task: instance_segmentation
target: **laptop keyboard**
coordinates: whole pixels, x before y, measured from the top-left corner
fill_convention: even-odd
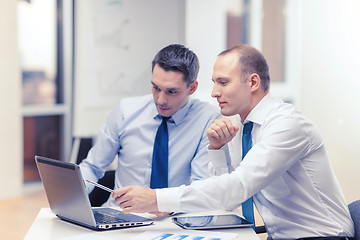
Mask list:
[[[93,211],[95,219],[97,223],[105,224],[118,223],[124,222],[128,222],[128,221],[117,217],[112,215],[101,213],[103,212]]]

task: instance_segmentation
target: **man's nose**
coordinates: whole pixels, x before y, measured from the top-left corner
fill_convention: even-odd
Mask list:
[[[211,94],[211,97],[216,98],[220,96],[220,92],[218,88],[217,89],[216,84],[214,84]]]
[[[167,98],[166,93],[165,93],[162,91],[161,91],[158,96],[158,104],[162,105],[166,105],[167,103]]]

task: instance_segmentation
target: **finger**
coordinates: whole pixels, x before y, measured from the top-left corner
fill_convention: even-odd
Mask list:
[[[120,208],[125,209],[127,209],[131,207],[132,205],[131,206],[130,201],[125,201],[119,204]]]
[[[116,203],[120,205],[124,204],[126,202],[131,200],[132,199],[131,194],[129,194],[132,189],[132,187],[130,186],[128,187],[121,188],[119,189],[115,189],[112,196],[114,197]]]
[[[221,133],[218,134],[224,139],[227,139],[232,136],[233,131],[234,133],[233,129],[231,121],[230,121],[227,119],[220,119],[222,120],[217,123],[220,128],[221,132]]]
[[[123,195],[123,196],[116,198],[115,199],[115,203],[119,205],[121,205],[129,201],[131,199],[129,199]]]
[[[132,209],[134,209],[130,206],[124,207],[119,206],[122,208],[123,213],[128,214],[134,212]]]
[[[234,128],[235,134],[239,131],[239,126],[236,126],[235,124]]]
[[[224,118],[222,119],[224,123],[225,124],[226,124],[228,130],[232,138],[233,137],[234,137],[238,131],[239,129],[239,127],[238,126],[233,124],[231,120],[228,118]]]
[[[212,138],[219,139],[220,137],[218,133],[211,127],[213,126],[210,126],[207,130],[207,132],[208,138]]]
[[[112,197],[115,199],[120,197],[129,191],[129,187],[122,187],[124,188],[119,188],[114,190],[112,194]]]
[[[160,217],[170,214],[170,212],[164,212],[156,211],[152,211],[148,213],[158,216],[156,217]]]
[[[122,205],[119,206],[122,208],[123,212],[127,214],[128,213],[137,213],[148,212],[148,211],[143,209],[137,204],[130,204],[130,202],[127,202]]]
[[[223,122],[222,120],[215,120],[215,122],[211,125],[211,129],[217,133],[219,137],[219,139],[223,139],[226,138],[226,129],[225,131],[226,126]]]
[[[226,123],[222,120],[215,120],[213,124],[211,124],[207,132],[210,144],[212,147],[217,148],[227,142],[230,135],[227,125],[229,123]]]
[[[112,197],[116,199],[117,198],[121,198],[127,196],[134,188],[134,186],[126,186],[126,187],[115,189],[112,194]]]
[[[220,140],[224,138],[225,136],[223,131],[219,125],[217,125],[213,124],[215,125],[210,126],[209,131],[210,133],[210,137],[212,137],[218,140]]]
[[[225,126],[226,126],[227,130],[230,134],[233,134],[234,132],[234,128],[232,123],[230,119],[226,118],[223,118],[222,121]]]

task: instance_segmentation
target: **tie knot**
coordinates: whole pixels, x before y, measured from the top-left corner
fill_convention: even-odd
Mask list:
[[[171,117],[163,117],[162,115],[162,123],[166,123]]]
[[[253,122],[249,122],[245,124],[244,125],[243,132],[244,134],[248,134],[251,133],[253,125]]]

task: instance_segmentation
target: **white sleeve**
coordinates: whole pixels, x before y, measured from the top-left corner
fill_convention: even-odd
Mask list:
[[[232,210],[239,207],[242,199],[240,197],[243,187],[240,187],[238,191],[229,190],[233,185],[240,186],[239,179],[235,174],[224,174],[220,176],[215,176],[205,179],[192,182],[191,184],[187,186],[183,185],[178,187],[170,188],[156,189],[157,206],[159,211],[164,212],[194,212],[214,210],[215,209]]]
[[[210,161],[208,165],[208,168],[210,175],[217,176],[221,175],[225,173],[229,173],[230,172],[229,167],[231,161],[230,160],[229,150],[227,145],[224,145],[223,147],[218,150],[214,150],[208,149],[208,153],[209,155]]]
[[[180,199],[182,190],[181,189],[182,186],[179,187],[171,188],[156,189],[157,206],[159,211],[162,212],[180,212]]]
[[[213,209],[220,209],[231,210],[238,207],[250,197],[266,187],[289,169],[307,153],[310,143],[308,132],[304,130],[304,126],[302,122],[295,118],[286,118],[270,122],[269,126],[264,126],[261,138],[253,146],[242,161],[240,160],[238,166],[233,171],[205,179],[192,182],[190,185],[167,189],[161,189],[157,190],[157,198],[159,211],[173,212],[186,212],[205,211]],[[225,146],[217,151],[209,151],[212,168],[217,175],[217,170],[231,169],[229,164],[230,160],[229,155],[228,146]],[[241,153],[232,152],[231,156],[234,160],[241,159]]]

